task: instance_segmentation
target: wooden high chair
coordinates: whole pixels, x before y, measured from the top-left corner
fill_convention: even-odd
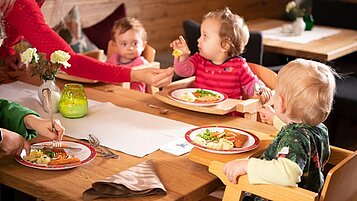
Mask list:
[[[216,161],[212,161],[209,166],[209,171],[219,177],[226,186],[223,197],[223,201],[239,201],[243,196],[243,192],[249,192],[259,196],[270,200],[279,201],[283,200],[290,201],[338,201],[349,201],[356,200],[357,196],[357,190],[356,186],[357,178],[357,151],[354,152],[336,147],[331,146],[331,155],[328,164],[335,166],[327,173],[326,179],[320,194],[298,187],[287,187],[271,184],[249,184],[248,177],[247,175],[239,176],[237,185],[228,181],[227,177],[223,172],[224,163]]]
[[[100,49],[91,51],[87,52],[84,52],[80,54],[87,56],[88,56],[95,59],[102,61],[105,59],[103,59],[104,57],[104,50]]]
[[[258,78],[264,82],[266,86],[273,90],[275,89],[276,80],[277,78],[277,74],[273,71],[263,66],[256,64],[247,62],[252,71]],[[239,102],[236,108],[236,111],[243,113],[244,113],[244,117],[255,121],[258,119],[257,110],[262,104],[259,99],[246,99],[248,100],[243,100]],[[166,90],[171,90],[179,88],[184,88],[193,87],[195,76],[193,76],[177,81],[176,81],[167,86],[166,86],[162,89]],[[274,96],[274,90],[273,92],[273,96],[266,105],[267,104],[271,105],[273,104]]]
[[[155,62],[156,50],[151,46],[147,44],[145,47],[144,51],[142,52],[142,56],[150,63],[145,65],[142,65],[134,67],[135,69],[146,68],[160,68],[160,64],[159,62]],[[107,54],[107,58],[111,58],[110,57],[115,51],[115,42],[112,40],[111,39],[108,43]],[[154,94],[154,93],[159,91],[159,88],[153,86],[147,85],[146,88],[146,93],[149,93]],[[128,82],[124,82],[120,84],[120,85],[125,88],[130,88],[130,83]]]

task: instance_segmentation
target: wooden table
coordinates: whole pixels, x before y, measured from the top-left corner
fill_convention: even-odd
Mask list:
[[[147,201],[154,200],[200,200],[221,186],[222,184],[219,179],[209,173],[206,166],[193,162],[188,159],[188,154],[179,157],[161,151],[157,151],[142,158],[138,158],[120,152],[116,152],[121,156],[118,160],[112,159],[108,160],[101,157],[97,157],[90,163],[80,167],[68,170],[60,171],[45,171],[26,167],[21,165],[15,161],[13,156],[5,156],[0,152],[0,182],[11,187],[44,200],[82,200],[82,194],[86,189],[90,188],[92,183],[98,180],[112,175],[149,159],[154,159],[155,166],[160,178],[167,190],[167,196],[150,196],[138,198],[127,198],[119,199],[109,198],[104,200],[143,200]],[[270,139],[269,134],[277,131],[271,126],[255,122],[245,119],[227,115],[221,116],[198,113],[182,109],[167,105],[155,99],[153,95],[149,94],[144,94],[131,90],[126,89],[113,85],[97,83],[98,84],[85,84],[85,90],[89,99],[100,101],[109,101],[118,106],[156,115],[160,115],[158,110],[150,108],[145,104],[150,103],[165,107],[170,110],[168,114],[162,115],[163,117],[180,121],[200,126],[205,125],[221,125],[230,126],[247,129],[254,133],[261,139]],[[28,74],[21,74],[16,79],[38,85],[41,83],[38,78],[30,79]],[[57,79],[57,83],[62,89],[66,81],[61,80]]]
[[[357,51],[357,31],[348,29],[337,28],[333,27],[335,29],[339,29],[340,31],[338,34],[310,42],[311,43],[303,44],[293,43],[282,41],[267,39],[263,37],[264,50],[270,52],[278,53],[295,57],[300,57],[317,60],[324,61],[330,61],[354,52]],[[251,31],[261,31],[274,28],[290,22],[279,20],[271,19],[267,19],[263,18],[265,19],[260,19],[248,21],[247,23]]]

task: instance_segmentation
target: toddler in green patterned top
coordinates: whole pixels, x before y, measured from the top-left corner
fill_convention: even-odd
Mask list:
[[[283,67],[278,74],[276,92],[274,103],[275,115],[284,122],[284,124],[277,136],[265,151],[260,158],[254,158],[239,160],[235,160],[227,163],[224,168],[224,172],[232,183],[236,183],[239,175],[247,174],[250,183],[255,184],[274,184],[286,186],[297,186],[313,191],[318,192],[322,187],[324,180],[322,170],[329,157],[330,153],[327,127],[321,123],[326,120],[331,110],[335,91],[335,72],[327,65],[314,61],[302,59],[296,59]]]

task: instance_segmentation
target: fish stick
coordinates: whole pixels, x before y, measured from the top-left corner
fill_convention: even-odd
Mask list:
[[[69,164],[80,163],[80,159],[79,158],[75,158],[76,157],[72,158],[60,158],[55,160],[51,160],[48,164],[49,165],[64,165]]]

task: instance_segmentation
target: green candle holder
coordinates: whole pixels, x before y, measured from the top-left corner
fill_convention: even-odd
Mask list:
[[[59,108],[60,112],[64,117],[69,118],[80,118],[86,115],[88,108],[88,101],[84,90],[83,85],[70,83],[71,84],[66,84],[62,93],[59,103]]]

